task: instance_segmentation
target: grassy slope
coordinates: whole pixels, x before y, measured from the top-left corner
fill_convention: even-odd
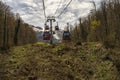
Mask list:
[[[108,50],[104,49],[102,45],[99,43],[83,43],[83,45],[82,46],[77,44],[69,43],[71,44],[61,44],[51,45],[47,43],[35,43],[37,44],[30,45],[20,46],[13,48],[9,50],[8,54],[0,54],[0,80],[27,80],[31,78],[34,78],[40,80],[119,80],[118,74],[119,69],[119,65],[115,65],[119,63],[118,60],[119,60],[118,56],[120,56],[119,54],[120,54],[118,50],[117,52],[114,50]]]

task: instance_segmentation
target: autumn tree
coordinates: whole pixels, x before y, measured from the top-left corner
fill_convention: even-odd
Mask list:
[[[30,43],[33,43],[37,41],[36,35],[31,26],[32,25],[30,25],[26,23],[20,18],[19,14],[16,14],[16,15],[10,11],[10,7],[2,2],[0,0],[0,49],[7,49],[12,46],[18,45],[22,45]]]

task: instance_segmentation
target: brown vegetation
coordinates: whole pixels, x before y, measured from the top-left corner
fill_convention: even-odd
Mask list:
[[[39,43],[32,45],[18,46],[14,48],[11,48],[7,54],[1,55],[0,56],[2,61],[0,61],[0,79],[3,80],[120,80],[120,76],[119,78],[120,72],[120,64],[119,66],[120,61],[119,56],[120,58],[119,52],[120,50],[117,50],[117,51],[114,49],[109,50],[105,49],[101,43],[96,43],[92,42],[94,43],[82,43],[82,45],[77,44],[79,43],[63,44],[59,44],[53,45],[55,46],[45,43]]]
[[[94,10],[92,10],[91,14],[90,14],[85,18],[81,19],[80,17],[80,23],[78,26],[77,24],[75,28],[72,32],[72,36],[73,40],[77,40],[81,41],[80,40],[85,42],[86,41],[98,41],[103,42],[107,49],[108,47],[111,48],[112,48],[116,46],[118,47],[120,44],[120,35],[119,37],[120,31],[120,0],[105,0],[101,2],[101,6],[96,10],[96,6],[94,2],[93,1],[95,8]]]

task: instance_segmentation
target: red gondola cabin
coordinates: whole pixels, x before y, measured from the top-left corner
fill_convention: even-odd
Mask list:
[[[63,40],[70,40],[70,32],[68,31],[64,31],[63,34]]]
[[[50,32],[44,32],[43,35],[43,40],[50,40],[51,36]]]

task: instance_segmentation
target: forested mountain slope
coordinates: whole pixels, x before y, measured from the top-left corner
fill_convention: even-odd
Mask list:
[[[72,39],[76,41],[76,40],[80,40],[84,42],[87,41],[94,42],[99,41],[103,43],[105,43],[103,44],[107,46],[105,47],[112,47],[110,48],[117,46],[115,47],[119,47],[120,45],[120,0],[104,0],[101,2],[101,6],[97,9],[96,10],[96,6],[94,2],[93,3],[95,8],[92,11],[91,9],[91,13],[85,18],[80,18],[79,21],[80,23],[74,28],[75,29],[71,31],[72,35]]]
[[[20,17],[19,14],[14,14],[10,11],[10,7],[7,5],[6,5],[0,1],[0,49],[7,49],[12,46],[19,45],[27,44],[28,43],[33,43],[37,41],[35,32],[33,30],[29,24],[25,23],[24,22]]]
[[[32,28],[30,27],[31,25],[24,23],[24,21],[20,18],[19,14],[13,14],[10,10],[9,6],[6,5],[1,2],[0,3],[0,80],[120,80],[120,35],[119,37],[120,31],[120,0],[103,0],[105,1],[101,2],[101,6],[99,9],[95,9],[87,18],[81,19],[80,17],[80,24],[76,25],[76,27],[72,30],[70,30],[71,36],[71,40],[66,40],[61,43],[57,44],[57,43],[52,44],[41,42],[36,42],[36,35]],[[61,37],[58,37],[63,34],[62,31],[54,35],[56,40]],[[39,33],[41,33],[40,38],[42,38],[42,32]]]

